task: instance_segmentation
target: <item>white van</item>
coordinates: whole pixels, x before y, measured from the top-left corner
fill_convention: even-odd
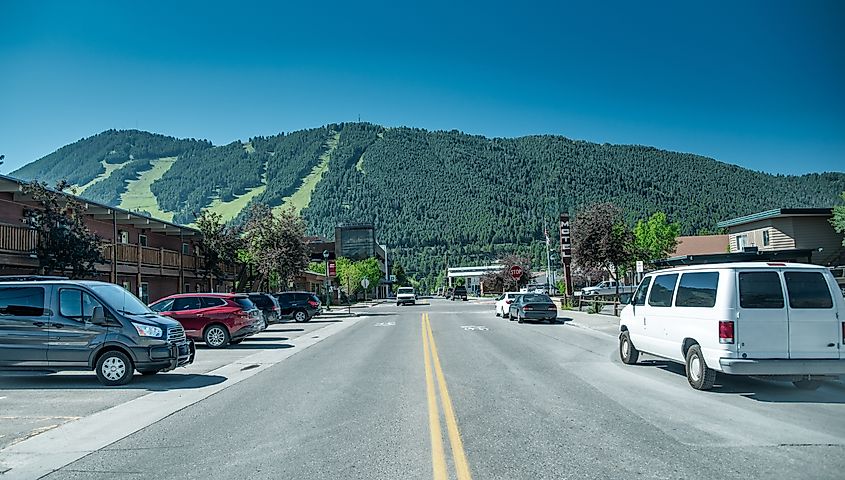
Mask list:
[[[817,389],[823,380],[845,374],[845,300],[830,271],[824,267],[806,264],[751,262],[691,266],[655,271],[646,275],[627,306],[621,312],[619,353],[625,364],[635,364],[640,353],[646,353],[685,364],[688,381],[693,388],[704,390],[713,387],[717,371],[728,374],[768,377],[791,381],[800,389]]]

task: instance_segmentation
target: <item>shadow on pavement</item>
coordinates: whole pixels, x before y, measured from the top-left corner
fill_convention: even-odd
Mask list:
[[[775,403],[808,403],[831,404],[845,404],[845,385],[836,381],[825,381],[817,391],[809,391],[797,389],[790,381],[780,381],[754,377],[736,376],[718,373],[715,385],[709,393],[739,395],[757,401]],[[643,360],[635,366],[656,367],[660,369],[677,375],[686,381],[685,365],[665,360]]]
[[[263,336],[263,335],[259,337],[254,336],[246,339],[244,341],[254,342],[255,341],[284,341],[289,340],[289,337],[281,337]],[[276,332],[272,332],[270,333],[274,333]]]
[[[391,316],[396,316],[399,314],[397,313],[368,313],[360,315],[363,316],[372,317]]]
[[[306,330],[302,328],[294,328],[280,329],[276,329],[271,327],[266,330],[273,333],[288,332],[302,332]]]
[[[231,345],[227,349],[238,350],[265,349],[282,349],[293,348],[295,345],[286,344],[260,343],[239,343],[241,344]]]
[[[312,320],[307,323],[338,323],[342,322],[342,320],[336,319],[334,320]]]
[[[15,372],[14,376],[7,377],[1,374],[3,390],[87,390],[91,389],[104,390],[136,390],[159,391],[200,388],[221,383],[228,378],[219,375],[164,373],[149,376],[135,375],[130,383],[122,386],[108,387],[101,384],[93,372],[87,375],[41,374],[34,373],[28,376],[23,372]]]

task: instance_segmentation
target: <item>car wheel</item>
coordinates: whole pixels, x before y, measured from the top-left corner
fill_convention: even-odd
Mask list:
[[[708,368],[703,357],[700,346],[696,344],[691,346],[687,352],[686,359],[686,373],[689,384],[695,389],[700,390],[708,390],[712,388],[715,382],[716,371]]]
[[[401,303],[397,302],[396,305],[398,307],[402,305]]]
[[[108,351],[99,358],[96,365],[96,374],[98,379],[103,385],[112,386],[124,385],[130,382],[134,373],[134,367],[130,358],[122,352],[118,351]]]
[[[498,309],[496,309],[495,314],[496,317],[500,317],[500,313]]]
[[[637,363],[639,355],[639,351],[635,348],[630,339],[629,332],[624,330],[619,337],[619,349],[620,357],[623,363],[628,365],[632,365]]]
[[[207,327],[204,333],[203,338],[206,345],[211,348],[222,348],[227,346],[230,341],[230,336],[226,326],[216,324]]]
[[[294,319],[295,321],[300,323],[309,321],[307,314],[304,310],[297,310],[294,315]]]
[[[822,385],[822,381],[817,380],[803,379],[805,380],[792,381],[793,385],[797,388],[801,390],[812,391],[816,390]]]
[[[160,372],[160,369],[138,369],[138,371],[141,375],[148,376],[154,375]]]

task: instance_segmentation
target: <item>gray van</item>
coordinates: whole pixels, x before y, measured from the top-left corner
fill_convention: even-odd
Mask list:
[[[100,382],[106,386],[122,385],[131,381],[135,370],[144,375],[167,371],[192,363],[195,355],[194,343],[186,337],[183,327],[177,321],[158,315],[123,287],[106,282],[70,280],[53,277],[0,277],[0,370],[94,370]]]

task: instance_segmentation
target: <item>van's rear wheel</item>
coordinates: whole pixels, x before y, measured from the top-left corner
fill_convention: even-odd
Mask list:
[[[686,359],[686,373],[689,384],[694,388],[698,390],[708,390],[712,388],[715,382],[716,371],[708,368],[703,357],[700,346],[696,344],[691,346],[687,352]]]
[[[629,332],[624,330],[619,337],[619,349],[620,357],[623,363],[628,365],[632,365],[637,363],[639,355],[639,351],[635,348],[630,339]]]
[[[795,387],[802,390],[813,391],[818,389],[822,385],[822,381],[816,380],[805,379],[803,380],[798,380],[792,382]]]
[[[134,367],[130,358],[122,352],[118,351],[110,351],[103,354],[98,360],[96,366],[96,374],[98,379],[103,385],[112,386],[124,385],[130,382],[134,373]]]

